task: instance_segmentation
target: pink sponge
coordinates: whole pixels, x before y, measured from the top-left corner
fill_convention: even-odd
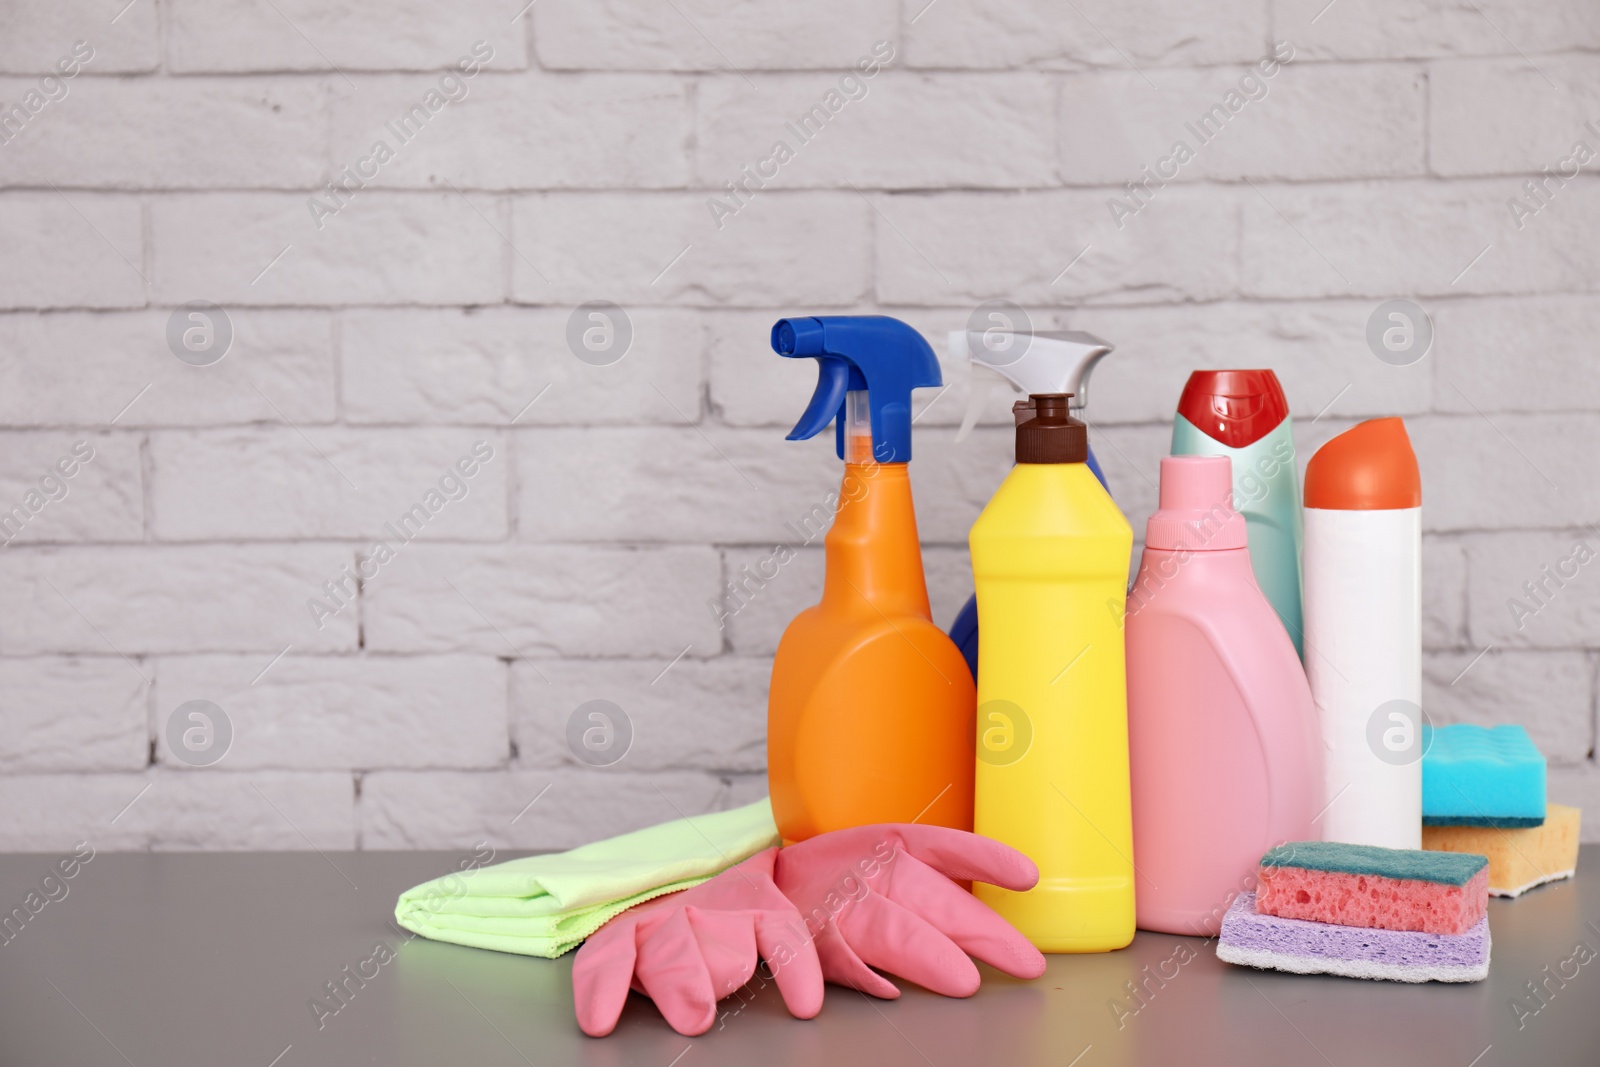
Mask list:
[[[1347,926],[1459,935],[1473,928],[1487,914],[1488,864],[1484,856],[1391,849],[1326,842],[1303,842],[1276,847],[1264,856],[1258,871],[1259,884],[1256,907],[1260,914]],[[1442,864],[1432,857],[1451,856]]]

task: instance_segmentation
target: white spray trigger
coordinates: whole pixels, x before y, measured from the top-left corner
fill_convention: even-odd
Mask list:
[[[996,374],[1024,394],[1074,393],[1070,406],[1075,413],[1086,408],[1089,379],[1097,363],[1115,347],[1094,335],[1079,331],[1036,332],[1029,335],[1000,334],[992,331],[952,331],[948,336],[948,352],[953,359],[966,358],[971,362],[972,379],[967,407],[956,441],[964,440],[980,416]]]
[[[1079,359],[1067,381],[1063,391],[1074,394],[1069,409],[1076,411],[1086,408],[1089,379],[1100,360],[1114,350],[1114,346],[1092,335],[1082,332],[1063,332],[1046,336],[1066,343],[1083,347]]]
[[[973,364],[969,386],[967,406],[956,439],[958,443],[965,440],[981,415],[994,386],[999,379],[994,373],[981,369],[981,365]]]
[[[998,373],[987,368],[986,364],[973,359],[969,372],[968,401],[955,439],[957,443],[965,440],[981,416],[996,382],[1001,379]],[[964,361],[970,359],[968,337],[966,331],[951,331],[947,337],[948,354],[952,361]],[[981,333],[975,337],[978,346],[982,347],[983,339]]]

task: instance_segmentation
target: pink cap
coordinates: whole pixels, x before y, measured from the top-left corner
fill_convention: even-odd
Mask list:
[[[1161,459],[1159,509],[1147,520],[1146,547],[1154,549],[1222,550],[1244,548],[1248,545],[1246,521],[1233,507],[1231,460],[1225,456],[1168,456]]]

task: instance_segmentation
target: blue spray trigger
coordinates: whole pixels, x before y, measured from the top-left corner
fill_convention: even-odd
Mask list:
[[[867,391],[875,459],[884,463],[907,463],[911,455],[911,392],[916,388],[942,386],[942,376],[936,355],[923,337],[909,325],[888,316],[826,316],[778,320],[772,330],[771,347],[781,356],[819,360],[818,384],[807,409],[787,438],[796,441],[813,437],[833,421],[836,425],[836,452],[845,459],[844,440],[846,392],[863,390]]]
[[[818,357],[818,384],[807,408],[794,428],[787,436],[786,440],[804,440],[815,436],[833,422],[844,405],[845,393],[849,390],[852,368],[846,361],[829,357]]]

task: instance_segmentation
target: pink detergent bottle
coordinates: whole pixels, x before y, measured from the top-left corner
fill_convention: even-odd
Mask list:
[[[1287,632],[1254,578],[1244,518],[1233,508],[1231,460],[1225,456],[1171,456],[1161,459],[1159,509],[1149,520],[1140,569],[1127,601],[1126,632],[1129,732],[1137,924],[1140,929],[1185,935],[1215,935],[1232,896],[1254,888],[1253,871],[1262,854],[1277,843],[1316,839],[1323,773],[1318,717],[1303,667]]]

